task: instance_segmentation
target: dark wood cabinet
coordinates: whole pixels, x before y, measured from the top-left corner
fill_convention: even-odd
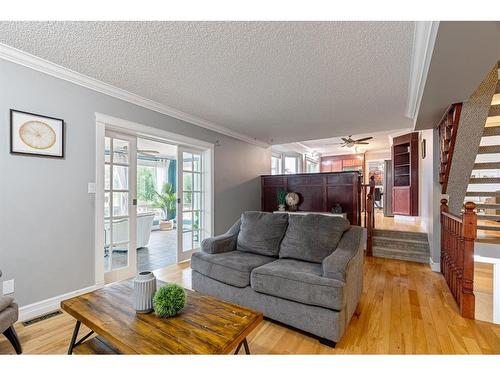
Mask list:
[[[361,195],[361,177],[360,173],[356,171],[351,172],[298,174],[288,175],[265,175],[261,176],[261,207],[262,211],[271,212],[278,210],[277,195],[278,189],[282,188],[289,192],[296,192],[300,198],[300,202],[298,208],[301,211],[320,212],[330,212],[339,203],[352,225],[360,225]]]
[[[393,138],[392,152],[393,180],[392,199],[393,213],[399,215],[418,216],[418,171],[419,167],[418,142],[418,133],[412,133]]]

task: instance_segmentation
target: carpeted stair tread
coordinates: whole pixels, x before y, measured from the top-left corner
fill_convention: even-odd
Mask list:
[[[488,117],[500,116],[500,104],[495,104],[497,105],[491,105],[490,109],[489,110]]]
[[[500,177],[483,177],[481,178],[471,177],[469,181],[469,184],[491,184],[500,183]]]
[[[500,226],[496,226],[492,225],[493,226],[485,225],[478,225],[477,228],[479,230],[497,231],[500,231]]]

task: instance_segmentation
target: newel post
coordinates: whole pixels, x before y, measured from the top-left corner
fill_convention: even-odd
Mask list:
[[[462,237],[464,242],[463,257],[463,270],[460,300],[461,315],[466,318],[474,319],[475,307],[475,297],[473,291],[474,267],[474,245],[477,234],[477,223],[476,204],[472,202],[467,202],[464,206],[464,211],[462,220],[463,224],[462,229]]]
[[[445,263],[447,260],[446,254],[447,255],[446,237],[447,231],[445,219],[444,215],[441,213],[448,213],[447,199],[443,198],[440,201],[441,204],[440,209],[441,214],[440,218],[441,226],[441,235],[440,268],[441,272],[444,276],[445,272]]]
[[[373,238],[374,220],[374,195],[375,183],[374,178],[371,178],[369,185],[369,191],[367,195],[366,212],[366,219],[365,217],[367,231],[367,235],[366,256],[373,256],[373,241],[372,236]]]

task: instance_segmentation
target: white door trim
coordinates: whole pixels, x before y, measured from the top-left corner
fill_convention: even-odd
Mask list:
[[[104,153],[99,151],[104,150],[104,137],[106,128],[125,133],[154,140],[156,139],[163,142],[168,141],[179,145],[183,145],[203,151],[204,161],[209,164],[205,166],[210,178],[205,179],[206,197],[210,199],[206,203],[207,215],[209,222],[206,227],[208,236],[213,236],[214,230],[214,154],[215,147],[214,144],[164,130],[111,116],[96,112],[96,154],[95,179],[96,183],[95,198],[95,284],[100,285],[104,285],[104,234],[100,232],[104,225]]]

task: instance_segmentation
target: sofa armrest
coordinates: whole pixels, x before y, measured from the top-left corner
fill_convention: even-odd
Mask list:
[[[338,280],[343,282],[347,282],[347,275],[350,264],[355,263],[358,258],[362,258],[364,247],[364,231],[362,227],[352,226],[343,235],[335,251],[323,260],[322,265],[324,277]]]
[[[211,254],[215,254],[227,252],[236,250],[237,239],[240,228],[240,220],[238,220],[227,232],[221,235],[209,238],[202,241],[201,248],[203,252]]]

